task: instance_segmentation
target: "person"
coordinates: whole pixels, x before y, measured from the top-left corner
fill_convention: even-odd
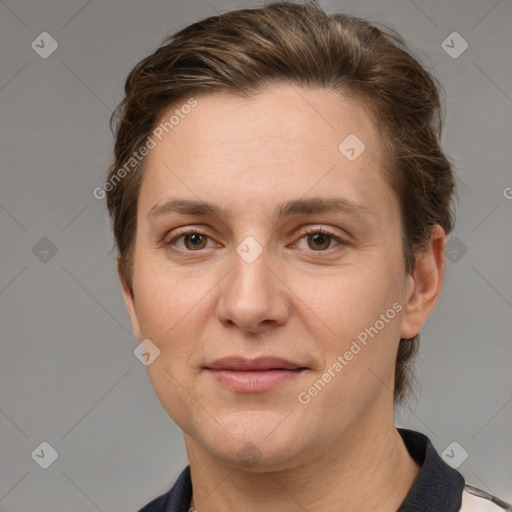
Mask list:
[[[153,387],[164,409],[182,430],[189,463],[170,490],[146,505],[141,511],[251,512],[268,508],[283,511],[510,511],[508,504],[465,483],[460,473],[446,464],[423,433],[394,426],[394,405],[405,401],[411,390],[412,362],[418,347],[420,331],[439,300],[445,269],[444,243],[453,226],[454,179],[452,165],[440,146],[442,122],[441,85],[413,56],[398,33],[345,14],[327,14],[315,3],[277,2],[263,7],[231,11],[193,23],[167,39],[162,46],[135,66],[126,80],[125,95],[111,119],[115,135],[115,157],[104,188],[118,252],[118,272],[125,302]]]

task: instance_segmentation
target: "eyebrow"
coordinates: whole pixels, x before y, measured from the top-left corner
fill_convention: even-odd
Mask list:
[[[333,212],[339,212],[347,214],[351,216],[376,216],[375,212],[365,204],[358,202],[354,202],[344,198],[331,198],[316,197],[308,199],[299,199],[279,204],[276,209],[277,218],[281,219],[289,216],[305,214],[313,214]],[[229,220],[234,216],[226,209],[212,203],[197,200],[171,198],[164,202],[155,204],[148,213],[147,219],[151,222],[156,220],[171,213],[176,213],[184,215],[201,216],[212,216]]]

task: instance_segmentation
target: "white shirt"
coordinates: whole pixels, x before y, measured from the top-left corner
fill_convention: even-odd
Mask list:
[[[498,512],[511,511],[512,509],[509,505],[481,490],[466,484],[462,496],[462,504],[459,512]]]

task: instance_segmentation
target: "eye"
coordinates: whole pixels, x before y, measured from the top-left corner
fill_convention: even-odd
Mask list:
[[[194,230],[186,230],[188,231],[183,231],[172,238],[165,243],[166,246],[175,246],[179,249],[185,251],[197,251],[202,249],[207,248],[208,240],[212,242],[207,235]]]
[[[296,246],[299,248],[305,248],[298,245],[304,240],[306,243],[308,248],[314,251],[321,252],[344,244],[343,241],[335,235],[327,230],[317,228],[306,231],[300,239]],[[335,243],[334,247],[332,245],[333,241]]]
[[[325,252],[330,249],[334,249],[345,244],[340,238],[333,233],[323,228],[316,228],[307,230],[303,233],[299,240],[294,246],[300,249],[311,250],[315,252]],[[215,242],[207,235],[195,229],[187,229],[176,234],[163,244],[172,249],[187,252],[195,252],[215,246]]]

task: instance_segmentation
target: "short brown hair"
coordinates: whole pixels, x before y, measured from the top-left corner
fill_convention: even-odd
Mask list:
[[[265,84],[280,83],[328,89],[359,101],[369,110],[381,132],[386,161],[385,177],[397,196],[401,209],[404,268],[408,274],[414,270],[417,255],[429,243],[432,226],[440,224],[448,234],[454,225],[451,204],[454,180],[451,164],[440,147],[441,121],[440,84],[408,51],[403,39],[391,28],[379,28],[365,20],[342,14],[327,14],[315,3],[301,5],[289,2],[278,2],[259,8],[232,11],[196,22],[168,38],[160,48],[137,64],[126,79],[124,98],[113,113],[111,126],[115,134],[115,160],[109,171],[107,203],[112,222],[121,273],[132,295],[133,256],[136,232],[137,204],[145,159],[138,162],[120,180],[118,172],[143,145],[170,106],[195,94],[224,91],[247,96],[258,92]],[[394,396],[397,403],[403,401],[411,387],[412,361],[419,344],[419,335],[409,340],[401,339],[396,360]]]

